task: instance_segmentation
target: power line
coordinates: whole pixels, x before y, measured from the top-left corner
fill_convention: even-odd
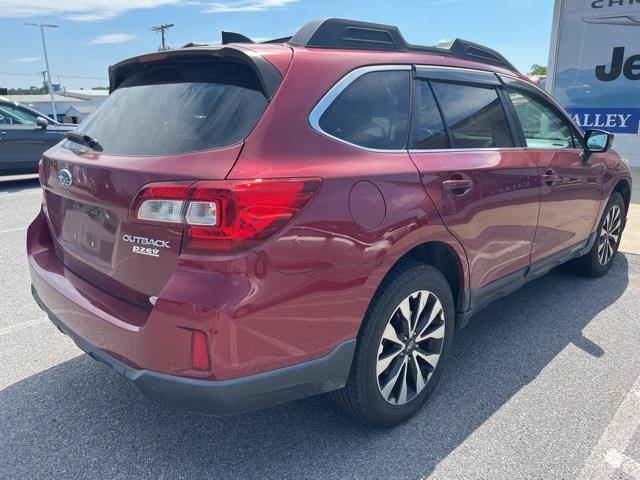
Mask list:
[[[84,76],[66,75],[62,74],[64,75],[58,75],[62,78],[84,79],[103,80],[107,80],[108,82],[108,78],[106,77],[96,77]]]
[[[70,75],[66,75],[57,75],[58,77],[63,78],[83,79],[96,80],[108,80],[107,77],[83,76]],[[0,72],[0,75],[23,76],[29,76],[40,77],[43,73],[30,73],[8,72]]]
[[[167,50],[165,43],[165,31],[174,26],[174,24],[164,24],[157,26],[152,26],[151,31],[158,33],[158,31],[161,35],[161,45],[158,51],[162,51]]]

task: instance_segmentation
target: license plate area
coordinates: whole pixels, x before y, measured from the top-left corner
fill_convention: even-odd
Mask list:
[[[63,205],[61,210],[63,214],[60,235],[60,239],[75,251],[91,257],[104,264],[109,264],[114,250],[118,227],[118,217],[113,211],[99,207],[85,204],[76,200],[62,198]]]

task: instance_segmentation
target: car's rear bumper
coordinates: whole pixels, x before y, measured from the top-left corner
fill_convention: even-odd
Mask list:
[[[228,380],[281,369],[324,357],[344,342],[356,338],[362,315],[361,284],[354,282],[345,284],[341,268],[323,270],[321,275],[314,271],[294,274],[280,272],[253,253],[232,263],[221,262],[215,266],[207,264],[198,269],[191,268],[189,262],[175,271],[152,305],[133,303],[109,290],[109,286],[91,283],[67,268],[56,252],[45,215],[42,211],[28,229],[27,248],[31,280],[43,304],[70,329],[96,347],[132,368],[150,370],[166,374],[203,380]],[[192,354],[193,334],[206,334],[210,367],[208,371],[194,369]],[[353,267],[348,273],[364,281],[359,269]]]
[[[134,382],[144,393],[156,400],[196,412],[225,415],[258,408],[339,388],[346,383],[354,350],[354,336],[327,324],[325,311],[316,321],[308,322],[314,311],[305,316],[290,311],[297,298],[278,305],[272,316],[262,313],[265,309],[245,308],[245,315],[233,314],[238,308],[237,298],[243,301],[254,292],[242,280],[247,276],[177,271],[154,305],[147,308],[130,303],[70,272],[57,255],[42,211],[29,228],[27,236],[28,259],[34,297],[53,322],[85,351]],[[206,370],[195,369],[192,355],[194,331],[206,334],[210,368]],[[282,281],[273,285],[286,293],[290,285]],[[299,348],[285,338],[302,342],[306,349]],[[347,319],[340,322],[352,329],[354,325]],[[282,321],[294,314],[295,322]]]
[[[343,342],[327,356],[292,366],[236,379],[216,381],[196,379],[176,376],[143,369],[136,369],[129,366],[91,344],[73,331],[59,318],[50,311],[39,297],[36,289],[32,285],[32,293],[37,303],[48,315],[53,324],[76,343],[78,347],[95,359],[107,365],[119,374],[131,381],[150,399],[182,410],[211,415],[230,415],[264,408],[289,401],[334,390],[345,385],[355,349],[355,340]]]

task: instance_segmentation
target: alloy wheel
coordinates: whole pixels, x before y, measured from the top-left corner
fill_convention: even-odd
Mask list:
[[[613,205],[606,215],[600,232],[598,250],[598,260],[601,265],[605,265],[610,262],[616,250],[620,237],[622,225],[622,213],[620,207],[617,205]]]
[[[379,390],[383,398],[389,403],[395,405],[403,405],[414,399],[426,386],[438,363],[444,343],[445,327],[445,317],[442,303],[434,293],[424,290],[419,290],[406,297],[396,308],[388,321],[379,344],[376,368],[376,373]]]

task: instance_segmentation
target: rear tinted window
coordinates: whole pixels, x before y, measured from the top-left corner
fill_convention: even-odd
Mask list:
[[[319,125],[324,132],[350,143],[368,148],[386,150],[396,150],[405,148],[406,144],[409,120],[410,92],[410,80],[409,71],[378,71],[365,74],[350,84],[327,109],[320,118]]]
[[[514,143],[504,110],[495,88],[463,85],[437,82],[432,82],[433,88],[439,103],[448,128],[453,148],[498,148],[513,147]]]
[[[261,90],[258,79],[249,67],[241,64],[218,62],[171,64],[151,66],[127,79],[107,99],[77,130],[100,142],[104,153],[119,155],[168,155],[224,147],[240,142],[249,134],[266,108],[268,102]],[[68,148],[83,149],[80,145],[67,141],[63,144]]]

